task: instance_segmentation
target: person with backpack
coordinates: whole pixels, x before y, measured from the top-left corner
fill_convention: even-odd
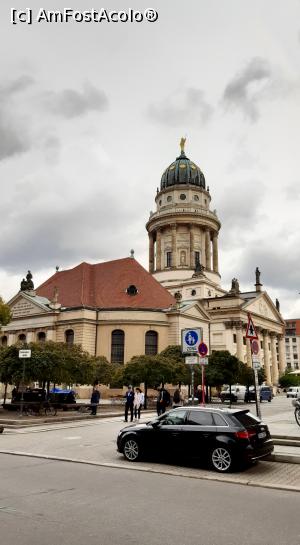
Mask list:
[[[178,407],[183,405],[183,395],[180,387],[179,387],[174,391],[173,398],[173,408]]]
[[[170,402],[170,394],[163,386],[160,390],[159,393],[158,398],[157,402],[158,400],[157,406],[158,404],[157,411],[158,415],[164,414],[166,410],[166,407],[169,406]]]

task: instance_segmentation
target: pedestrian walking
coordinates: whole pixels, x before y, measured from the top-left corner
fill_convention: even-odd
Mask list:
[[[135,390],[134,399],[134,414],[135,420],[140,419],[141,409],[143,407],[144,403],[144,395],[141,389],[137,387]]]
[[[125,420],[123,421],[127,422],[128,420],[128,413],[130,410],[131,420],[132,423],[133,419],[134,399],[134,392],[131,385],[129,385],[128,388],[127,392],[125,394]]]
[[[170,403],[170,395],[168,391],[163,387],[159,390],[159,394],[157,400],[157,412],[158,416],[165,413],[166,409],[166,408]]]
[[[93,388],[93,389],[90,402],[91,404],[92,409],[91,412],[92,415],[96,415],[99,402],[100,402],[100,393],[99,388],[96,384]]]
[[[180,387],[179,387],[174,391],[173,398],[173,408],[178,407],[183,405],[183,403],[184,397]]]

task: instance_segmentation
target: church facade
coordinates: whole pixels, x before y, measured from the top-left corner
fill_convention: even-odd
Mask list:
[[[21,289],[9,302],[13,317],[10,323],[0,330],[0,344],[50,340],[58,342],[77,343],[93,355],[106,357],[110,362],[123,364],[128,362],[132,356],[143,354],[156,354],[171,344],[181,344],[181,329],[201,327],[204,342],[208,344],[210,353],[214,350],[228,350],[251,367],[251,352],[250,343],[245,336],[248,315],[250,311],[259,336],[260,360],[265,369],[267,383],[277,385],[279,376],[285,369],[284,321],[280,313],[278,302],[273,303],[260,282],[260,271],[256,268],[254,291],[241,292],[237,279],[233,277],[231,289],[227,292],[221,285],[218,254],[218,239],[221,223],[215,210],[210,210],[211,196],[201,169],[186,156],[182,138],[180,154],[164,172],[155,198],[156,210],[152,212],[146,225],[149,242],[149,273],[135,260],[132,252],[131,257],[103,263],[93,264],[83,263],[69,270],[58,271],[35,290],[30,271],[21,284]]]
[[[162,285],[184,305],[197,301],[199,310],[206,313],[208,328],[203,327],[203,340],[208,344],[210,352],[214,350],[228,350],[248,365],[252,366],[250,341],[245,336],[249,312],[252,316],[259,336],[260,360],[265,370],[267,384],[277,385],[279,376],[286,369],[284,336],[285,324],[280,312],[278,300],[275,305],[262,287],[260,280],[260,271],[256,267],[254,290],[249,292],[241,292],[237,278],[233,278],[231,289],[227,291],[221,287],[218,253],[218,234],[222,226],[215,210],[210,210],[211,196],[203,174],[199,167],[186,156],[184,149],[185,139],[182,139],[180,154],[163,173],[160,186],[155,197],[156,211],[151,213],[146,225],[149,239],[149,270]]]

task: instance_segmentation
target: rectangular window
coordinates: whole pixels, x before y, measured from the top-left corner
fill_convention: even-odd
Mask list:
[[[237,344],[236,343],[237,341],[237,337],[236,334],[233,334],[233,343]]]
[[[260,341],[260,348],[263,349],[263,341]]]
[[[246,337],[243,337],[243,345],[246,345]]]
[[[298,360],[298,354],[293,354],[293,356],[294,360]]]
[[[196,251],[195,254],[195,266],[200,263],[200,252]]]
[[[172,252],[167,252],[166,255],[166,267],[171,267],[172,265]]]

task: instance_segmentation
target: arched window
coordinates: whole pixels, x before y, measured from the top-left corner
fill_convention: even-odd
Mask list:
[[[38,342],[45,342],[46,340],[46,336],[45,332],[39,332],[37,336]]]
[[[26,342],[26,335],[24,334],[20,334],[18,337],[18,341],[24,343]]]
[[[1,341],[1,345],[5,347],[6,345],[7,347],[7,341],[8,343],[7,336],[2,336]]]
[[[74,344],[74,331],[71,329],[69,329],[65,331],[65,342],[70,346]]]
[[[158,335],[156,331],[147,331],[145,337],[145,354],[148,355],[156,355],[158,351]]]
[[[124,331],[120,330],[114,330],[113,332],[112,330],[111,347],[111,363],[124,363],[124,344],[125,336]]]

